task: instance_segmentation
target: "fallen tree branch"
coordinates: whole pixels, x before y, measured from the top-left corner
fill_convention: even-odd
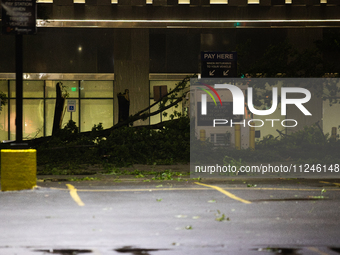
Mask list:
[[[290,135],[282,133],[282,132],[277,129],[276,130],[281,136],[285,137],[290,136]]]
[[[322,129],[319,124],[319,122],[318,120],[315,124],[319,129],[323,137],[324,143],[326,143],[326,138]]]
[[[130,127],[131,128],[136,129],[140,129],[144,128],[149,129],[163,129],[165,125],[171,122],[178,122],[178,119],[173,119],[175,120],[171,120],[151,125],[146,125]],[[98,145],[96,144],[91,144],[87,145],[77,145],[65,146],[61,146],[49,148],[43,149],[46,150],[57,150],[61,149],[78,148],[86,148],[95,147]]]
[[[183,100],[184,94],[175,100],[175,98],[171,99],[175,101],[172,101],[169,105],[165,106],[165,105],[156,111],[147,113],[151,108],[159,103],[164,102],[164,99],[169,100],[169,96],[175,93],[179,92],[185,88],[187,84],[190,80],[190,78],[196,77],[195,75],[193,76],[184,78],[181,82],[179,82],[175,88],[157,101],[151,105],[131,116],[127,120],[120,122],[116,124],[110,128],[98,131],[90,131],[82,132],[76,135],[82,137],[87,137],[94,134],[94,132],[96,137],[105,137],[110,135],[113,130],[126,126],[128,126],[136,121],[143,119],[144,120],[148,118],[158,114],[176,105]],[[35,147],[43,143],[50,141],[52,139],[52,135],[47,137],[42,137],[26,141],[31,147]],[[162,124],[155,124],[161,127]]]

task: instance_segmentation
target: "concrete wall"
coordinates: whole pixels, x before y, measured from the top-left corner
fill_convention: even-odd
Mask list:
[[[141,110],[149,106],[149,29],[115,29],[114,34],[114,65],[115,73],[114,94],[116,99],[117,93],[123,93],[125,89],[129,89],[130,95],[130,116]],[[118,121],[118,100],[115,100],[114,110],[115,122],[116,124]],[[135,122],[135,125],[148,124],[148,121],[143,121],[142,120]]]

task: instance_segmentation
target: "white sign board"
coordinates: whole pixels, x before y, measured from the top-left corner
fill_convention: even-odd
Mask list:
[[[75,112],[76,110],[76,100],[68,100],[67,103],[67,112]]]

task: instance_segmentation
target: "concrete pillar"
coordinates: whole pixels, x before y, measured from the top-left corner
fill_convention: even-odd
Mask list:
[[[114,120],[116,124],[118,121],[118,104],[117,93],[123,93],[125,89],[129,89],[130,105],[130,111],[129,115],[133,115],[139,111],[149,106],[149,97],[150,93],[149,82],[149,29],[115,29],[114,34],[114,72],[115,76],[114,89]],[[148,119],[144,121],[140,120],[135,122],[134,125],[145,125],[149,123]]]

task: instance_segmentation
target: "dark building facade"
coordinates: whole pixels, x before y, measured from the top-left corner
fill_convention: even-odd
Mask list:
[[[87,0],[83,1],[57,0],[52,2],[46,1],[38,2],[37,35],[24,35],[24,137],[51,135],[55,100],[55,87],[57,82],[62,82],[67,88],[69,99],[76,100],[77,111],[73,113],[65,112],[64,124],[72,117],[83,132],[91,129],[92,125],[102,122],[105,129],[118,122],[118,106],[117,93],[130,89],[130,115],[146,107],[153,103],[153,87],[164,85],[169,89],[174,87],[176,83],[188,75],[200,73],[200,51],[236,51],[248,42],[247,55],[243,57],[250,63],[256,62],[270,45],[277,45],[285,41],[299,50],[316,47],[314,42],[332,33],[339,33],[340,19],[340,1],[334,0],[248,0],[210,0],[120,0],[116,1],[104,0]],[[9,95],[9,104],[3,107],[0,116],[0,140],[15,139],[15,79],[14,36],[0,35],[0,90]],[[314,120],[323,120],[325,128],[336,125],[332,117],[323,116],[322,101],[317,100],[311,104],[315,109]],[[158,115],[136,124],[156,123],[167,118]],[[335,54],[329,54],[328,58],[336,58]]]

